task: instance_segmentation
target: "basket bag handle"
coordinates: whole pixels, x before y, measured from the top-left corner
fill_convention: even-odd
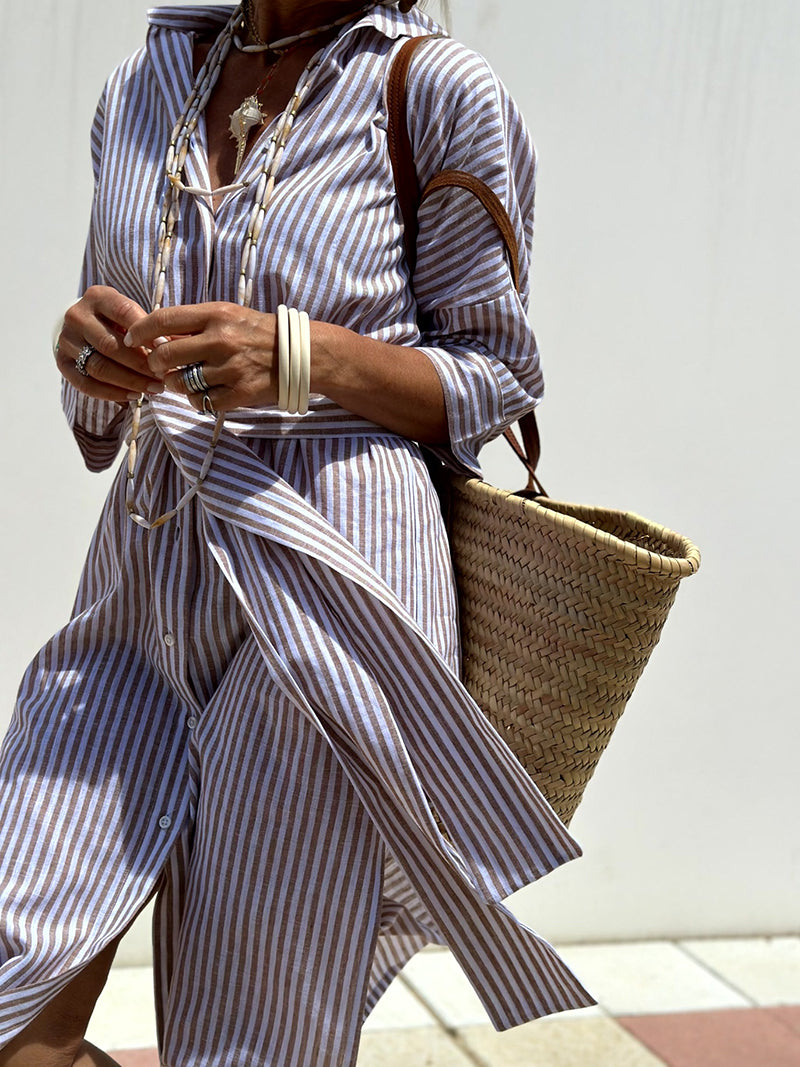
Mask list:
[[[388,146],[404,228],[404,243],[409,270],[412,275],[416,264],[416,251],[418,232],[418,211],[422,202],[435,191],[448,187],[462,187],[475,195],[495,223],[503,239],[515,287],[519,291],[519,249],[513,225],[500,199],[481,179],[464,171],[445,170],[434,176],[424,189],[420,190],[408,128],[407,112],[408,76],[411,60],[418,47],[431,37],[409,38],[401,48],[392,64],[387,85],[387,124]],[[532,410],[520,418],[518,423],[522,440],[522,446],[510,428],[504,430],[504,436],[528,473],[527,492],[546,495],[536,473],[541,451],[539,433],[535,416]]]

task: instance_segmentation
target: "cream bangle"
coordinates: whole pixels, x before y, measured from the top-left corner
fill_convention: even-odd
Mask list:
[[[300,342],[299,391],[297,410],[298,414],[305,415],[308,410],[310,387],[311,342],[310,329],[310,319],[308,313],[302,310],[299,314]]]
[[[288,412],[293,414],[297,413],[299,403],[301,352],[300,319],[299,312],[294,308],[290,308],[288,313],[289,317],[289,347],[290,353],[289,376]]]
[[[284,304],[280,304],[277,310],[278,375],[278,396],[277,405],[280,410],[284,411],[288,410],[290,366],[289,315],[288,307]]]

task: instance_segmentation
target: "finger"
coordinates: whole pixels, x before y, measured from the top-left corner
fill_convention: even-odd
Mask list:
[[[126,331],[136,320],[146,316],[145,310],[134,301],[112,288],[104,286],[91,286],[80,300],[74,303],[66,312],[64,320],[66,328],[78,333],[83,325],[93,322],[102,329],[102,334],[98,334],[98,340],[101,336],[106,339],[101,341],[103,348],[119,346]]]
[[[74,363],[61,371],[64,378],[80,392],[93,398],[103,400],[112,401],[122,405],[128,404],[131,400],[138,399],[139,393],[130,393],[113,385],[83,377],[79,372],[75,370]]]
[[[116,343],[120,334],[124,335],[130,325],[138,319],[146,315],[145,310],[134,301],[108,286],[90,286],[79,300],[74,301],[65,312],[60,323],[59,332],[80,335],[85,324],[95,320],[102,322],[107,340],[106,344]]]
[[[58,341],[59,352],[71,357],[74,362],[84,344],[88,343],[103,355],[147,378],[153,377],[146,365],[147,352],[143,349],[132,349],[125,346],[118,328],[98,315],[96,308],[90,301],[82,301],[67,310],[65,317],[63,328]]]
[[[67,313],[80,300],[75,300],[68,307],[59,317],[54,326],[52,337],[52,346],[54,355],[57,357],[62,333],[64,329],[65,321]]]
[[[140,347],[153,348],[157,339],[164,336],[187,335],[200,332],[204,329],[213,313],[214,304],[201,304],[197,305],[180,305],[173,307],[159,309],[134,322],[129,329],[124,339],[125,346]]]
[[[138,304],[115,289],[105,286],[92,286],[87,290],[85,297],[92,305],[96,313],[102,316],[117,327],[118,331],[124,335],[137,321],[147,317],[147,311]]]
[[[162,381],[154,379],[148,374],[137,373],[109,358],[98,351],[93,351],[83,364],[86,373],[82,376],[114,387],[127,393],[134,393],[138,395],[144,392],[154,395],[164,392],[164,385]]]
[[[224,386],[212,388],[208,393],[188,394],[188,400],[197,411],[208,415],[213,414],[204,407],[204,397],[208,396],[210,402],[213,407],[213,412],[218,415],[235,409],[240,405],[236,402],[234,390]]]
[[[80,337],[74,342],[67,338],[61,340],[57,357],[57,363],[63,374],[65,366],[75,366],[83,346],[89,344],[94,350],[84,364],[87,376],[123,387],[128,390],[147,392],[161,391],[158,387],[164,384],[150,370],[143,354],[133,354],[129,349],[125,355],[125,362],[121,362],[122,355],[117,348],[109,355],[94,342],[98,339],[95,330],[87,329],[85,337]]]
[[[145,362],[143,366],[140,362],[138,371],[129,369],[95,350],[83,362],[85,374],[81,373],[77,366],[77,360],[80,353],[73,345],[60,345],[56,354],[57,366],[62,375],[83,391],[89,392],[83,387],[89,378],[113,387],[124,395],[146,393],[154,395],[163,391],[163,382],[152,377]]]
[[[172,371],[164,376],[164,385],[168,391],[188,396],[197,395],[202,396],[202,391],[198,392],[193,390],[187,382],[185,371],[192,364],[186,364],[181,369]],[[211,389],[224,385],[226,381],[225,370],[203,362],[199,364],[202,371],[202,377]]]
[[[58,347],[62,351],[71,351],[75,357],[82,346],[88,342],[96,349],[110,356],[118,349],[123,349],[128,360],[131,358],[131,352],[120,344],[119,336],[110,323],[98,317],[95,308],[89,302],[78,302],[66,312]]]
[[[168,374],[193,363],[203,363],[204,367],[210,365],[214,358],[214,353],[210,346],[208,337],[203,334],[190,336],[173,337],[159,345],[150,352],[147,359],[147,365],[152,376],[163,380]]]

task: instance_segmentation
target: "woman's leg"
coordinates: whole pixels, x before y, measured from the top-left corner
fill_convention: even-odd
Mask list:
[[[114,1067],[115,1061],[85,1041],[84,1037],[92,1011],[105,984],[117,945],[115,941],[87,965],[12,1042],[0,1051],[0,1067]]]
[[[72,1067],[119,1067],[119,1064],[109,1056],[89,1043],[85,1041],[73,1063]]]

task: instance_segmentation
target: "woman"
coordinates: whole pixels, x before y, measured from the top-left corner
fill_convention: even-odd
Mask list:
[[[455,606],[446,540],[419,442],[462,469],[477,470],[478,448],[535,403],[542,391],[536,349],[494,225],[465,190],[436,195],[423,205],[412,288],[386,145],[385,77],[404,38],[438,32],[411,4],[316,0],[257,0],[240,8],[163,8],[151,12],[147,45],[111,75],[92,136],[96,189],[80,299],[68,312],[56,346],[69,422],[91,470],[109,466],[125,437],[133,441],[94,536],[71,622],[40,652],[26,674],[0,763],[0,949],[0,1066],[114,1063],[82,1038],[120,936],[155,894],[156,993],[162,1063],[170,1065],[254,1064],[313,1067],[354,1064],[361,1020],[409,957],[429,941],[450,945],[498,1028],[593,1001],[548,945],[516,921],[498,901],[580,851],[459,684]],[[508,206],[523,250],[530,239],[534,160],[518,111],[483,60],[447,38],[426,42],[412,63],[409,102],[415,157],[422,183],[444,168],[467,169],[487,182]]]

